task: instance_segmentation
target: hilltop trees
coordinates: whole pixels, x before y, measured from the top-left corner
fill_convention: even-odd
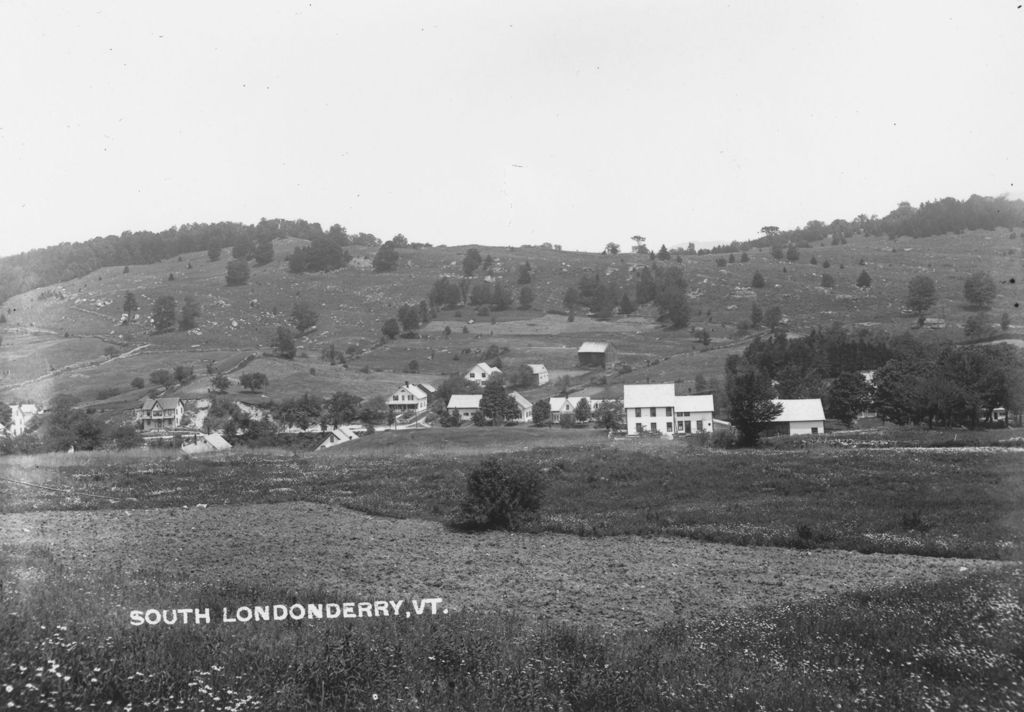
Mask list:
[[[908,285],[908,292],[905,304],[915,315],[922,316],[932,308],[936,301],[936,291],[935,284],[932,278],[926,275],[916,275],[910,281]]]
[[[242,259],[235,259],[227,263],[226,272],[226,280],[227,286],[241,286],[248,282],[250,275],[250,269],[246,260]]]
[[[264,237],[257,240],[253,255],[254,260],[257,266],[269,264],[274,258],[274,254],[272,238],[268,237]]]
[[[606,244],[604,250],[604,254],[612,256],[620,254],[620,246],[614,242],[610,242]]]
[[[289,271],[294,273],[335,271],[348,264],[352,258],[344,246],[350,242],[342,227],[337,232],[332,228],[332,232],[326,237],[313,238],[308,246],[296,248],[287,259]]]
[[[395,270],[399,261],[399,253],[391,241],[384,243],[378,250],[373,259],[373,268],[375,272],[390,272]]]
[[[995,299],[996,295],[996,284],[990,275],[985,272],[979,271],[972,274],[965,280],[963,291],[965,299],[971,307],[984,310],[989,308]]]
[[[155,333],[161,333],[173,329],[176,321],[176,302],[174,297],[165,295],[157,298],[154,304],[152,313],[152,317]]]
[[[465,276],[472,276],[476,270],[480,267],[483,262],[482,256],[477,248],[469,248],[464,257],[462,264],[463,272]]]

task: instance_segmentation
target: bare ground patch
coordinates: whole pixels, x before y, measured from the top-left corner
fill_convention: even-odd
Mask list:
[[[832,594],[908,582],[962,576],[1001,566],[994,562],[895,555],[865,555],[843,551],[804,551],[695,542],[676,538],[624,536],[589,538],[558,534],[454,533],[433,522],[375,517],[328,505],[291,501],[287,503],[179,509],[43,512],[0,515],[0,539],[17,544],[47,546],[71,571],[120,569],[135,577],[157,572],[180,581],[261,583],[300,588],[317,587],[365,599],[440,596],[451,610],[514,611],[534,620],[558,620],[607,628],[648,627],[672,620],[699,618],[756,605],[803,601]]]

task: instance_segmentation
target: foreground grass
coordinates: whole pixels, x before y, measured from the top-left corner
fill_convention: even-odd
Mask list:
[[[1024,571],[1017,566],[981,576],[834,597],[820,602],[761,609],[705,620],[684,620],[652,630],[626,630],[616,634],[569,626],[538,626],[514,613],[295,623],[130,627],[126,610],[145,607],[226,606],[264,602],[347,600],[341,591],[290,592],[272,585],[199,587],[187,582],[129,579],[119,572],[74,575],[55,564],[46,550],[1,545],[0,556],[0,640],[0,708],[247,710],[351,709],[356,710],[492,710],[861,709],[865,710],[1018,709],[1024,702]]]
[[[586,445],[538,440],[533,448],[513,440],[486,448],[460,441],[402,449],[399,433],[363,446],[304,455],[239,450],[225,455],[195,458],[102,454],[81,458],[70,455],[0,459],[0,512],[46,509],[119,509],[305,500],[345,506],[378,515],[445,521],[454,514],[463,495],[466,475],[487,452],[503,452],[543,471],[546,491],[540,517],[532,529],[595,536],[622,534],[673,535],[729,543],[1014,560],[1024,560],[1024,458],[1015,450],[968,451],[953,449],[892,450],[823,448],[803,450],[715,451],[657,442],[589,440]]]

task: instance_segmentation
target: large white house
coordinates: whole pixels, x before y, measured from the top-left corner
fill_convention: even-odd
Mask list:
[[[411,384],[407,381],[404,385],[398,388],[387,401],[387,407],[396,414],[426,412],[429,398],[436,390],[431,384]]]
[[[491,366],[485,362],[477,363],[466,375],[465,378],[472,382],[482,383],[486,381],[492,373],[502,373],[500,369]]]
[[[144,399],[140,410],[140,414],[143,430],[166,429],[180,428],[184,414],[184,404],[180,398],[172,397],[153,398]]]
[[[676,395],[674,383],[657,384],[625,384],[624,389],[623,404],[626,416],[628,434],[657,433],[673,437],[677,434],[712,432],[714,428],[713,420],[714,402],[712,395]]]
[[[817,398],[811,399],[777,399],[773,402],[783,405],[783,411],[773,421],[772,426],[768,429],[768,433],[793,435],[808,434],[823,434],[825,417],[821,400]]]

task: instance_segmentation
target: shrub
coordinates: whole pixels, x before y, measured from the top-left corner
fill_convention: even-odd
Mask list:
[[[538,471],[521,462],[495,457],[484,460],[467,475],[466,492],[460,508],[460,516],[453,524],[456,528],[464,530],[480,530],[500,528],[516,531],[540,508],[543,490],[543,484]]]

